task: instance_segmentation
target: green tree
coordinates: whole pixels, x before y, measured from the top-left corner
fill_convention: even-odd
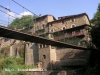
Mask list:
[[[91,52],[89,61],[90,61],[89,65],[86,69],[86,70],[83,75],[99,75],[100,73],[100,4],[99,2],[97,12],[95,13],[93,19],[91,21],[91,28],[90,33],[92,41],[92,43],[96,46],[97,50],[92,50]]]
[[[14,28],[18,29],[27,28],[31,26],[33,26],[34,22],[33,23],[33,19],[37,17],[38,16],[34,16],[29,15],[25,16],[20,17],[22,18],[17,18],[12,21],[12,22],[8,27],[12,29],[16,29]]]
[[[100,45],[99,47],[100,43],[100,33],[99,35],[100,31],[100,4],[99,2],[97,12],[95,14],[92,20],[91,21],[92,24],[94,24],[94,26],[92,26],[92,28],[90,32],[91,38],[92,38],[92,42],[96,47],[100,49]]]
[[[95,24],[96,26],[100,25],[100,2],[98,5],[97,11],[94,15],[93,20],[92,18],[91,23]]]

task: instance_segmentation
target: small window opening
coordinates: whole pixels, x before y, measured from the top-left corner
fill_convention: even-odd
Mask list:
[[[67,27],[63,27],[63,30],[67,29],[65,28]]]
[[[62,24],[64,24],[64,21],[62,21]]]
[[[72,18],[71,21],[74,22],[75,20],[76,19]]]
[[[43,58],[46,59],[46,55],[43,55]]]
[[[43,48],[45,48],[45,44],[43,44]]]
[[[75,35],[75,31],[73,31],[72,34],[73,37]]]
[[[51,29],[51,32],[54,32],[54,29]]]
[[[52,27],[52,22],[51,25]]]
[[[82,30],[81,28],[80,33],[83,34],[84,32],[83,28]]]
[[[40,48],[42,48],[42,45],[40,45]]]
[[[44,24],[43,23],[42,27],[45,28]]]

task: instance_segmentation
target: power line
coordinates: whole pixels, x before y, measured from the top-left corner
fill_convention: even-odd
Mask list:
[[[17,13],[13,11],[12,11],[9,9],[1,5],[0,6],[0,7],[4,9],[10,11],[8,12],[12,12],[18,15],[21,15]]]
[[[11,0],[23,8],[27,10],[33,14],[37,16],[36,14],[31,11],[20,4],[13,0]]]
[[[0,7],[5,9],[9,11],[11,10],[1,5],[0,6]]]
[[[15,17],[9,14],[8,14],[5,12],[1,10],[0,11],[2,12],[14,18],[15,18]]]

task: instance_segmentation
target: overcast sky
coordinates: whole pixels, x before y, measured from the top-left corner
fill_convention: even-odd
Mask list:
[[[100,0],[14,0],[17,2],[28,9],[34,13],[38,15],[41,14],[43,15],[48,14],[54,15],[56,18],[60,16],[64,16],[77,14],[84,13],[84,12],[88,14],[88,15],[91,20],[93,16],[96,11],[97,11],[98,3],[100,3]],[[24,9],[15,3],[11,0],[1,0],[0,2],[0,6],[1,5],[7,8],[10,8],[10,10],[15,12],[19,14],[20,15],[16,15],[15,13],[10,12],[10,13],[4,9],[0,7],[0,10],[1,10],[15,17],[21,17],[21,14],[22,16],[24,11],[24,15],[28,15],[28,14],[32,15],[33,14],[28,11]],[[0,21],[1,20],[8,21],[8,16],[3,13],[0,11]],[[9,21],[11,21],[13,18],[10,17]],[[1,21],[0,22],[1,24]]]

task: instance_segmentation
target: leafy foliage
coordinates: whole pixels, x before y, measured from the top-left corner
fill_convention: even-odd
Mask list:
[[[95,26],[99,26],[97,25],[100,24],[100,4],[99,2],[97,12],[95,13],[93,19],[92,18],[91,23],[95,24]]]
[[[90,24],[94,26],[91,27],[90,33],[92,41],[92,43],[96,46],[98,50],[93,50],[91,51],[90,60],[90,65],[89,63],[90,67],[89,65],[83,75],[99,75],[100,73],[100,49],[99,51],[100,47],[100,33],[99,35],[100,31],[100,4],[99,2],[97,12],[95,14],[92,20],[91,21],[92,24]]]
[[[98,71],[99,72],[97,69],[98,65],[97,65],[94,67],[89,66],[86,70],[83,75],[98,75]]]
[[[16,29],[14,28],[18,29],[27,28],[31,26],[33,26],[34,22],[33,23],[33,19],[37,17],[38,16],[34,16],[29,15],[25,16],[20,17],[22,18],[17,18],[12,21],[12,22],[8,27],[12,29]]]
[[[99,35],[100,31],[100,4],[99,2],[97,11],[94,16],[94,17],[91,21],[91,23],[95,24],[95,26],[93,26],[90,32],[91,37],[92,39],[92,43],[98,48],[100,48],[99,43],[100,45],[100,33]]]
[[[2,62],[0,62],[0,73],[2,73],[2,75],[4,75],[3,73],[5,73],[5,75],[25,75],[25,72],[18,71],[18,69],[27,69],[27,68],[34,68],[34,66],[27,66],[27,65],[23,65],[22,63],[19,62],[23,61],[24,59],[21,58],[16,58],[16,57],[8,57],[8,58],[6,58]],[[1,60],[0,61],[1,61]],[[9,71],[8,71],[9,70]]]

